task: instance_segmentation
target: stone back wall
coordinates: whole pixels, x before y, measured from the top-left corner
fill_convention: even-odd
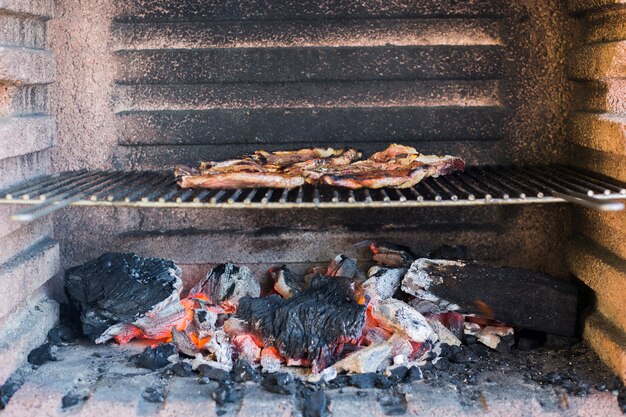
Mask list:
[[[47,47],[47,22],[53,15],[53,0],[0,0],[0,173],[0,188],[4,188],[33,177],[49,172],[51,168],[50,155],[55,136],[55,125],[49,110],[48,87],[55,79],[55,66],[54,55]],[[59,270],[59,245],[52,239],[53,225],[52,219],[42,219],[30,224],[13,223],[9,218],[15,208],[0,207],[0,287],[2,291],[2,299],[0,303],[0,385],[25,361],[27,353],[45,340],[46,334],[58,319],[58,305],[47,296],[45,284]]]

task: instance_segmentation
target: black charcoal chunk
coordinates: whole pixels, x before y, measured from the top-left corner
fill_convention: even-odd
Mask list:
[[[192,376],[193,372],[192,366],[190,363],[181,361],[174,364],[171,368],[174,374],[180,377],[188,377]]]
[[[409,372],[409,368],[407,366],[401,365],[390,369],[390,372],[389,379],[395,382],[399,382],[405,379],[405,378]]]
[[[23,384],[23,378],[20,378],[14,375],[8,379],[4,385],[0,385],[0,410],[2,410],[7,406],[9,402],[12,397]]]
[[[80,313],[83,333],[93,341],[97,340],[111,327],[119,323],[131,324],[143,317],[158,305],[173,299],[179,303],[178,298],[182,285],[180,278],[181,270],[173,261],[159,258],[141,258],[131,253],[107,253],[78,267],[67,269],[64,281],[66,294],[73,305]]]
[[[408,383],[423,379],[423,373],[421,368],[416,366],[414,366],[409,369],[404,381]]]
[[[159,386],[150,387],[146,388],[142,394],[142,397],[147,401],[153,403],[160,403],[165,401],[165,392],[163,387]]]
[[[233,367],[232,372],[232,377],[235,382],[249,382],[247,381],[259,382],[261,378],[257,371],[256,371],[248,361],[242,360],[238,360]]]
[[[318,372],[334,361],[334,357],[337,353],[342,340],[360,337],[365,321],[365,306],[358,304],[354,299],[353,283],[343,279],[326,277],[319,275],[312,278],[308,289],[302,293],[289,299],[284,299],[276,294],[261,298],[244,297],[240,301],[236,316],[245,321],[252,330],[265,344],[276,347],[284,358],[309,361],[314,371]]]
[[[330,265],[327,270],[326,275],[328,276],[339,277],[354,278],[358,277],[359,273],[358,267],[355,259],[348,257],[344,255],[339,255],[333,259]]]
[[[274,288],[279,294],[285,298],[290,298],[302,292],[306,286],[303,278],[295,274],[288,269],[286,265],[282,265],[282,266],[270,269],[269,274],[274,283]]]
[[[381,389],[386,389],[390,388],[394,384],[393,380],[392,380],[386,376],[381,374],[377,374],[375,382],[375,387]]]
[[[378,374],[372,372],[370,373],[361,373],[353,374],[349,375],[350,380],[350,384],[354,387],[362,389],[373,388],[376,382]]]
[[[272,374],[268,374],[262,379],[261,386],[268,391],[279,394],[289,395],[294,394],[296,390],[296,386],[293,377],[288,373],[276,373]]]
[[[30,364],[38,366],[50,361],[56,361],[57,359],[53,351],[51,343],[45,343],[39,347],[32,350],[29,354],[27,359]]]
[[[450,362],[446,357],[441,357],[439,360],[432,364],[437,370],[446,370],[449,368]]]
[[[63,396],[62,401],[62,408],[64,409],[72,407],[82,402],[85,398],[81,396],[71,393],[70,393]]]
[[[401,415],[406,413],[408,404],[407,405],[406,394],[394,391],[384,391],[379,395],[378,399],[382,409],[385,415]]]
[[[457,349],[453,349],[448,357],[449,361],[453,363],[461,364],[468,363],[474,363],[478,361],[478,357],[473,351],[466,347],[453,346]]]
[[[222,381],[219,385],[211,394],[211,396],[218,405],[222,406],[228,403],[236,403],[242,399],[243,394],[239,387],[231,381]]]
[[[73,342],[81,336],[81,332],[79,332],[73,327],[67,326],[62,324],[58,326],[51,329],[48,333],[47,337],[49,342],[54,345],[58,346],[64,343],[69,343]]]
[[[617,400],[618,400],[618,404],[622,412],[622,413],[626,415],[626,388],[623,388],[619,390]]]
[[[346,387],[346,386],[350,385],[350,375],[338,375],[338,376],[327,384],[329,388],[333,389],[337,389]]]
[[[223,369],[212,366],[208,364],[202,364],[197,367],[199,373],[203,376],[216,381],[226,381],[231,379],[231,376],[229,372]]]
[[[303,394],[304,398],[303,405],[303,417],[324,417],[328,415],[329,400],[325,392],[322,390],[313,391],[309,390],[305,390]]]
[[[141,353],[137,359],[137,364],[142,367],[153,370],[158,370],[170,364],[168,358],[179,353],[176,348],[172,343],[160,343],[154,348],[149,346]]]

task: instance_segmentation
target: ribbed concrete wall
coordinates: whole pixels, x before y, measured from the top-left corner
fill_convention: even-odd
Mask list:
[[[48,86],[54,81],[56,72],[53,53],[46,48],[46,23],[52,16],[54,3],[50,0],[40,1],[0,0],[0,170],[3,174],[0,180],[0,189],[33,176],[44,174],[50,170],[50,150],[54,143],[55,125],[49,113]],[[0,208],[0,287],[3,295],[0,305],[0,385],[4,382],[18,366],[24,362],[27,353],[34,347],[42,343],[49,329],[57,319],[58,313],[56,302],[49,300],[42,286],[59,270],[59,246],[52,238],[52,219],[42,220],[24,226],[13,222],[8,218],[13,208]]]
[[[575,109],[569,119],[569,137],[574,145],[573,163],[626,181],[626,83],[626,3],[619,1],[578,1],[570,1],[570,12],[577,17],[579,27],[579,44],[573,49],[569,59],[569,75],[576,86]],[[626,212],[614,213],[601,213],[579,209],[574,216],[577,238],[572,242],[568,254],[568,263],[572,272],[595,291],[595,311],[585,322],[585,336],[601,356],[626,381]]]

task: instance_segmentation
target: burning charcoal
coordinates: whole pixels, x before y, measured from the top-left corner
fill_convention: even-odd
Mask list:
[[[386,341],[391,345],[392,349],[391,353],[394,358],[397,356],[402,356],[407,357],[411,356],[414,350],[414,346],[408,338],[399,332],[394,334]]]
[[[218,313],[206,305],[201,308],[193,309],[193,320],[188,327],[189,331],[196,333],[198,339],[205,339],[211,336],[217,328],[216,324],[218,319]]]
[[[381,327],[393,332],[402,332],[413,342],[421,343],[436,336],[424,317],[414,309],[407,304],[399,300],[393,299],[387,299],[376,305],[374,305],[371,311],[372,317],[378,322]]]
[[[325,417],[328,413],[329,400],[328,400],[327,396],[323,390],[311,391],[313,390],[305,390],[303,395],[304,395],[303,411],[302,416],[305,417]]]
[[[223,329],[225,333],[232,337],[241,334],[248,333],[249,329],[247,323],[240,319],[234,317],[230,317],[229,319],[224,322]]]
[[[143,399],[148,402],[155,403],[161,403],[165,401],[165,393],[163,387],[157,386],[153,386],[155,387],[150,387],[146,388],[142,394]]]
[[[233,350],[230,341],[229,337],[224,331],[218,330],[214,334],[210,341],[204,346],[208,351],[214,355],[216,361],[225,365],[232,368],[232,364]]]
[[[172,327],[172,342],[180,352],[188,356],[193,357],[200,352],[199,351],[198,347],[194,344],[189,336],[186,332],[177,330],[176,327]]]
[[[402,290],[421,299],[435,302],[442,311],[456,311],[463,313],[472,314],[523,328],[566,336],[571,336],[575,333],[577,301],[576,287],[571,283],[548,275],[519,268],[503,267],[495,267],[474,262],[442,260],[421,258],[413,263],[402,282]]]
[[[392,357],[392,346],[388,343],[384,342],[379,344],[366,347],[347,356],[333,365],[339,371],[344,371],[354,373],[362,373],[375,372],[388,360]]]
[[[357,264],[355,260],[344,255],[339,255],[333,259],[327,270],[325,275],[328,276],[338,277],[355,278],[359,276],[359,272]]]
[[[67,295],[80,314],[84,334],[98,344],[113,338],[122,343],[139,336],[151,339],[159,339],[169,336],[171,327],[180,323],[186,317],[186,312],[180,301],[182,282],[180,278],[181,270],[173,261],[157,258],[140,258],[134,254],[107,253],[81,266],[66,270],[64,283]]]
[[[416,257],[408,247],[386,243],[373,243],[369,246],[372,253],[372,259],[380,265],[385,267],[394,268],[408,268],[416,258]]]
[[[207,364],[202,364],[198,366],[198,372],[203,376],[216,381],[223,381],[230,380],[231,378],[230,372],[227,371],[218,367]]]
[[[261,352],[261,363],[262,371],[266,373],[274,373],[279,371],[282,363],[284,362],[283,358],[280,356],[276,348],[272,347],[264,347]]]
[[[405,268],[388,268],[377,266],[373,266],[368,272],[368,278],[363,284],[363,289],[365,294],[369,299],[370,304],[374,304],[386,299],[391,298],[400,286],[402,280],[407,271]]]
[[[450,345],[460,346],[462,342],[449,330],[438,320],[428,318],[427,320],[429,324],[433,330],[437,335],[439,340],[443,343]]]
[[[318,372],[333,362],[334,355],[340,353],[342,344],[360,338],[365,321],[365,306],[358,304],[353,298],[353,291],[343,280],[317,276],[312,280],[308,289],[299,295],[289,299],[284,299],[276,295],[260,298],[247,297],[240,300],[237,316],[246,321],[260,339],[267,345],[276,347],[281,355],[288,359],[310,362],[314,372]]]
[[[256,343],[253,338],[250,334],[241,334],[232,338],[232,343],[233,349],[237,357],[241,359],[245,360],[251,363],[260,363],[261,349]]]
[[[203,294],[214,304],[236,309],[240,299],[247,296],[256,297],[260,296],[260,286],[249,268],[237,266],[231,263],[219,265],[208,272],[205,278],[192,288],[189,294]]]
[[[408,405],[406,398],[406,394],[400,392],[394,391],[383,391],[379,396],[378,400],[385,415],[401,415],[406,413]]]
[[[147,346],[137,359],[137,364],[142,367],[155,371],[164,367],[170,364],[169,358],[179,353],[177,349],[172,343],[160,343],[155,347]]]
[[[386,330],[379,327],[366,327],[364,330],[363,341],[364,339],[366,345],[373,345],[378,344],[384,342],[391,337],[392,333]]]
[[[175,375],[179,376],[180,377],[190,377],[193,373],[193,369],[191,364],[190,363],[181,361],[174,364],[171,368]]]
[[[39,347],[32,350],[29,354],[27,358],[28,362],[33,365],[39,366],[44,364],[50,361],[56,361],[57,359],[56,355],[54,354],[53,347],[50,343],[45,343]]]
[[[269,273],[274,283],[274,290],[284,298],[290,298],[302,292],[304,288],[304,280],[294,274],[284,265],[279,267],[270,269]]]
[[[513,338],[514,332],[513,328],[507,327],[502,327],[486,326],[476,334],[478,341],[491,348],[492,349],[500,351],[508,351],[514,343],[514,339]]]
[[[232,372],[233,380],[240,383],[249,381],[258,382],[260,381],[260,376],[250,363],[244,360],[238,360],[233,367]]]
[[[279,394],[290,395],[295,393],[296,388],[294,380],[290,373],[275,373],[264,376],[261,386],[268,391]]]
[[[428,253],[428,258],[433,259],[456,260],[468,260],[468,248],[463,245],[449,245],[445,244],[440,247],[432,252]]]
[[[376,380],[378,375],[374,372],[369,372],[367,373],[358,373],[349,375],[350,381],[350,385],[357,388],[362,389],[374,388]]]
[[[239,388],[231,381],[222,381],[216,390],[211,393],[212,397],[217,404],[222,406],[228,403],[236,403],[242,399],[243,394]]]

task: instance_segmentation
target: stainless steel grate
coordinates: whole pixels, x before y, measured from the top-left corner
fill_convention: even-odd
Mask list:
[[[69,205],[100,206],[204,208],[215,207],[240,208],[323,208],[444,206],[570,202],[599,210],[614,211],[624,210],[624,203],[616,200],[626,200],[626,185],[610,178],[564,166],[516,167],[487,166],[470,168],[463,172],[437,178],[428,178],[412,188],[404,189],[352,190],[338,188],[305,186],[290,190],[282,189],[191,190],[179,188],[170,172],[136,171],[129,172],[109,171],[83,171],[65,172],[38,178],[0,192],[0,203],[33,205],[15,213],[13,219],[19,221],[30,221]]]

